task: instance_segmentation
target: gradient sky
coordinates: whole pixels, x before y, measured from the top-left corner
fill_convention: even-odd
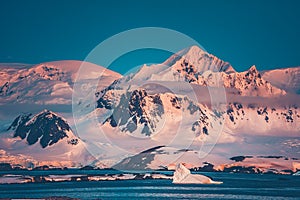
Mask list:
[[[86,1],[56,0],[29,0],[25,1],[15,0],[1,0],[0,5],[0,62],[11,62],[38,63],[48,61],[73,59],[74,60],[83,60],[92,49],[102,41],[115,34],[129,29],[148,26],[170,28],[188,35],[196,40],[209,52],[224,60],[229,62],[239,71],[245,70],[255,63],[260,70],[284,67],[300,66],[300,60],[300,19],[299,15],[300,1],[284,0],[280,1],[272,0],[218,0],[195,1],[187,0],[152,0],[144,1],[136,0],[102,1],[90,0]],[[131,53],[133,55],[124,56],[115,62],[111,68],[122,73],[126,72],[130,68],[139,64],[153,62],[162,62],[169,56],[166,52],[152,51],[150,56],[148,51]]]

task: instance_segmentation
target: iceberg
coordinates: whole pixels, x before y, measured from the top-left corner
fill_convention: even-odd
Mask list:
[[[296,176],[300,176],[300,171],[297,171],[297,172],[292,175]]]
[[[214,181],[212,180],[208,177],[203,175],[197,174],[191,174],[190,170],[180,163],[180,164],[177,165],[176,170],[174,173],[173,178],[173,183],[178,184],[221,184],[224,182]]]

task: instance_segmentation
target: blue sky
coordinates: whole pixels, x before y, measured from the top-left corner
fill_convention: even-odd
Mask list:
[[[92,49],[102,41],[113,35],[126,30],[139,27],[165,27],[181,32],[197,40],[206,50],[220,58],[231,63],[239,71],[245,70],[255,63],[260,70],[282,67],[300,66],[300,49],[300,24],[299,15],[300,1],[286,0],[282,1],[270,0],[226,0],[220,1],[175,0],[171,1],[163,0],[140,1],[136,0],[103,1],[89,0],[85,1],[57,0],[46,0],[42,1],[34,0],[21,1],[17,0],[6,1],[2,0],[0,4],[0,62],[13,62],[36,63],[48,61],[72,59],[83,60]],[[168,52],[152,51],[149,57],[149,51],[131,53],[122,57],[111,66],[112,69],[123,73],[133,66],[144,63],[164,61],[168,56]]]

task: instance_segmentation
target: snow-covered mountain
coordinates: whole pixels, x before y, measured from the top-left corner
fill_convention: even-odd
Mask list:
[[[276,87],[269,82],[263,79],[259,71],[253,65],[248,71],[242,72],[235,72],[230,65],[214,57],[215,62],[202,62],[202,57],[208,56],[199,48],[193,47],[178,53],[185,52],[181,58],[176,58],[177,54],[166,61],[169,67],[162,70],[165,66],[161,65],[147,66],[143,66],[137,73],[126,76],[114,82],[107,88],[97,93],[97,108],[111,113],[101,120],[100,123],[109,124],[113,128],[118,127],[121,132],[137,132],[148,135],[154,132],[163,120],[165,124],[169,121],[174,122],[175,119],[167,117],[170,115],[179,116],[183,113],[194,116],[194,121],[190,121],[190,130],[194,131],[197,136],[203,134],[208,135],[209,130],[214,128],[210,123],[217,122],[226,121],[226,125],[232,128],[249,130],[250,127],[259,124],[263,125],[258,129],[253,130],[256,132],[264,132],[274,130],[281,130],[298,131],[299,112],[296,98],[293,103],[289,102],[283,103],[279,106],[281,100],[290,98],[284,90]],[[203,90],[203,88],[213,88],[220,92],[225,88],[223,95],[227,96],[227,102],[217,102],[219,103],[228,103],[217,109],[209,107],[209,100],[212,100],[211,91]],[[184,88],[184,94],[179,93],[183,84],[189,84],[191,88]],[[218,71],[203,71],[199,69],[210,69],[215,66]],[[184,66],[189,66],[192,70],[182,70]],[[192,65],[188,62],[187,58],[191,59]],[[186,61],[186,65],[181,63]],[[155,73],[151,73],[152,68]],[[199,66],[196,65],[199,60]],[[180,66],[181,70],[177,67]]]
[[[3,132],[1,146],[6,155],[15,156],[19,154],[31,156],[38,160],[45,159],[46,150],[50,149],[62,158],[68,154],[70,162],[74,156],[82,163],[87,163],[93,156],[99,160],[92,163],[124,169],[143,169],[148,168],[155,169],[184,162],[194,167],[201,166],[204,161],[220,166],[228,163],[229,158],[239,155],[282,155],[288,157],[300,158],[300,147],[297,143],[300,131],[299,89],[298,68],[259,72],[254,65],[244,72],[237,72],[230,64],[194,46],[176,53],[163,63],[142,67],[136,72],[123,77],[116,73],[90,63],[83,63],[79,61],[59,61],[32,66],[4,67],[0,74],[1,78],[0,103],[5,106],[0,110],[0,117],[5,119],[1,124]],[[36,109],[41,107],[55,110],[58,114],[48,111],[44,111],[34,116],[21,114],[12,124],[13,119],[6,119],[5,115],[12,107],[20,108],[19,113],[27,111],[24,106],[30,103]],[[73,105],[73,113],[58,106],[69,106]],[[60,158],[47,154],[52,161]],[[289,160],[288,165],[292,165],[293,160]],[[66,149],[64,155],[60,149]],[[61,119],[60,115],[68,120]],[[38,153],[35,148],[41,149]],[[276,80],[282,76],[282,80]],[[84,145],[88,153],[83,149]],[[8,132],[3,130],[9,128]]]

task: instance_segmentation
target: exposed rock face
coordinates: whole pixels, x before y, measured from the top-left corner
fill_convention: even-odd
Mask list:
[[[121,131],[128,131],[131,133],[137,129],[140,124],[142,127],[141,133],[149,136],[155,129],[157,123],[164,113],[164,109],[160,95],[148,95],[145,90],[133,90],[135,91],[123,93],[121,96],[118,104],[113,105],[114,100],[110,96],[101,97],[98,101],[98,107],[100,108],[113,109],[113,113],[107,119],[105,122],[107,122],[113,127],[119,126],[123,127]]]

